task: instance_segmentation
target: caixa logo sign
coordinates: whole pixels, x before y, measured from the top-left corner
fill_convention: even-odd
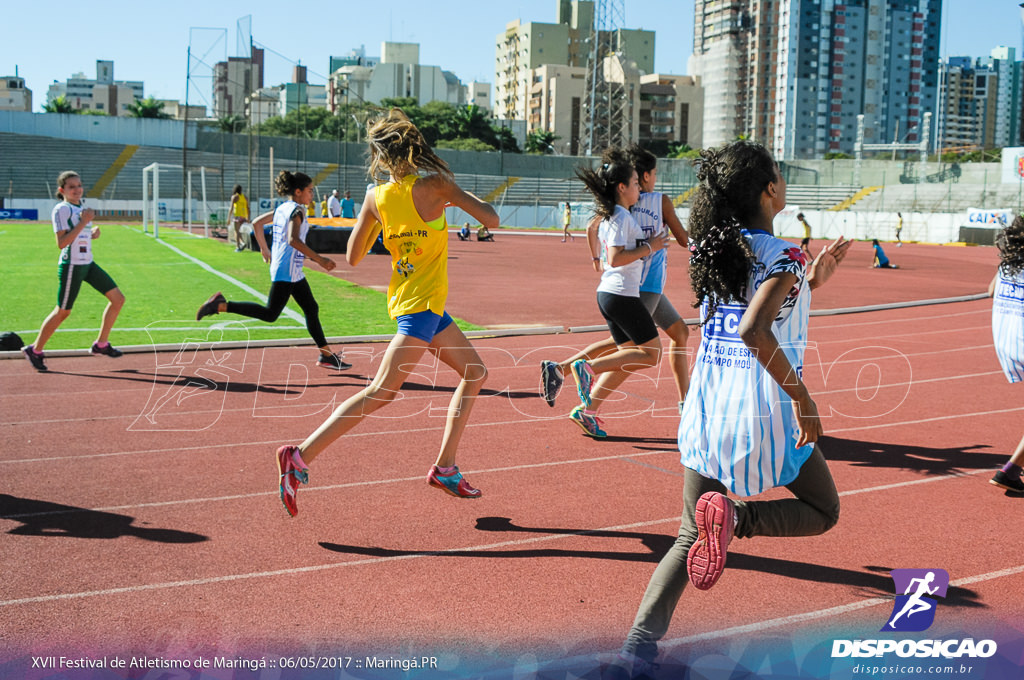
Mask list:
[[[942,569],[895,569],[889,572],[894,582],[895,596],[893,608],[880,632],[918,632],[926,630],[934,623],[939,598],[945,598],[949,584],[949,573]],[[881,657],[894,652],[898,657],[939,658],[989,658],[997,652],[997,644],[992,640],[975,640],[969,638],[938,640],[934,639],[912,640],[878,639],[833,640],[832,657]]]
[[[989,210],[969,208],[967,212],[967,223],[972,226],[986,226],[999,227],[1010,224],[1014,218],[1014,214],[1012,210],[999,209],[997,210]]]

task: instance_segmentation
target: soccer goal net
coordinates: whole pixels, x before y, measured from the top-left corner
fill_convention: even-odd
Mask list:
[[[205,235],[209,236],[210,220],[213,213],[211,199],[207,192],[207,176],[219,171],[202,166],[191,167],[184,171],[181,165],[153,163],[142,169],[143,193],[143,231],[148,234],[151,228],[153,235],[158,238],[160,225],[170,223],[183,226],[191,233],[194,226],[202,225]]]

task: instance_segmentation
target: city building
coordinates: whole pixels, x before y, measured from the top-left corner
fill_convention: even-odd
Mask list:
[[[246,99],[254,92],[264,87],[264,53],[262,49],[252,47],[250,57],[229,57],[226,62],[218,62],[214,68],[213,97],[213,115],[217,118],[233,115],[246,115]]]
[[[961,56],[948,58],[940,63],[940,104],[937,125],[937,149],[963,151],[984,148],[1000,148],[1019,145],[1023,142],[1021,128],[1022,88],[1022,63],[1015,60],[1015,49],[1006,47],[996,47],[987,59]]]
[[[140,81],[114,81],[114,62],[107,60],[96,60],[96,79],[89,79],[82,71],[63,82],[56,81],[48,87],[47,102],[51,103],[62,95],[76,111],[93,110],[113,116],[125,115],[128,108],[135,100],[144,98],[144,84]]]
[[[720,145],[742,135],[767,144],[780,159],[813,158],[836,152],[852,154],[857,138],[857,115],[865,114],[865,143],[921,141],[924,112],[936,111],[938,92],[938,59],[941,0],[781,0],[777,2],[700,0],[696,1],[694,51],[689,70],[701,79],[706,100],[716,105],[705,109],[703,145]]]
[[[203,105],[186,105],[176,100],[157,99],[163,106],[163,112],[169,115],[172,119],[181,120],[187,119],[191,121],[207,118],[207,108]]]
[[[419,64],[419,44],[382,42],[380,62],[370,67],[361,63],[349,63],[332,71],[325,96],[329,110],[334,111],[346,103],[360,101],[377,103],[386,98],[412,97],[420,105],[435,101],[445,102],[457,105],[465,102],[465,87],[454,74],[437,66]],[[332,66],[337,63],[332,57]]]
[[[464,87],[463,101],[468,105],[475,105],[482,109],[489,111],[492,109],[491,98],[491,84],[486,82],[471,81]]]
[[[704,114],[704,94],[699,79],[688,75],[654,74],[640,75],[640,105],[636,139],[641,145],[658,155],[666,155],[673,144],[684,144],[696,150],[703,146],[702,130]]]
[[[24,79],[16,75],[0,77],[0,110],[9,110],[30,112],[32,108],[32,91],[26,88]]]

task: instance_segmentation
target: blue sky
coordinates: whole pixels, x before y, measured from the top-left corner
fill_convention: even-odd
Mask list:
[[[266,47],[267,85],[288,81],[294,60],[308,66],[310,82],[324,83],[328,56],[346,54],[354,47],[365,45],[368,54],[379,55],[381,41],[420,42],[420,62],[453,71],[464,83],[475,79],[493,83],[494,39],[511,20],[555,22],[557,0],[460,1],[392,0],[376,3],[357,2],[309,3],[297,10],[298,4],[264,0],[246,2],[182,0],[167,2],[113,1],[58,3],[34,1],[6,3],[3,13],[6,20],[0,45],[0,75],[14,75],[15,67],[33,91],[33,110],[39,111],[50,83],[81,71],[94,78],[96,59],[114,59],[116,79],[144,81],[146,95],[182,101],[185,97],[187,50],[191,41],[193,53],[210,64],[236,54],[236,22],[250,14],[254,39]],[[943,19],[942,55],[986,56],[997,44],[1015,47],[1021,59],[1022,35],[1018,3],[1005,0],[946,0]],[[692,44],[693,0],[625,0],[625,26],[656,31],[656,68],[663,73],[685,73]],[[195,104],[210,100],[209,71],[200,66],[194,69],[189,100]],[[225,35],[206,28],[227,28]]]

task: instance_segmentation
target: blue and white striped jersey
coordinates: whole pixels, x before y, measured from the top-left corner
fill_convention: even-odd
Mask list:
[[[741,496],[751,496],[773,487],[786,485],[795,479],[802,465],[813,451],[813,444],[795,447],[799,431],[790,398],[764,369],[739,336],[740,321],[756,291],[767,278],[784,272],[797,275],[797,281],[782,306],[773,326],[773,331],[788,359],[801,376],[806,342],[811,293],[805,278],[806,261],[800,248],[760,230],[741,230],[753,248],[755,262],[741,298],[719,306],[713,318],[704,326],[678,433],[682,464],[708,478],[720,480],[730,491]],[[702,308],[702,317],[707,314],[706,300]]]
[[[995,349],[1001,366],[1008,380],[1012,383],[1024,381],[1024,271],[1018,273],[1016,277],[1010,278],[1000,271],[998,277],[994,293],[992,327]]]
[[[646,240],[650,240],[652,236],[660,234],[666,230],[662,212],[662,194],[658,192],[641,192],[638,202],[630,208],[630,213],[644,232]],[[667,264],[667,249],[662,249],[652,254],[644,257],[645,269],[639,291],[644,292],[662,293],[666,282]]]
[[[273,221],[273,229],[272,258],[270,266],[271,281],[279,281],[296,282],[304,279],[303,266],[305,257],[303,253],[296,250],[289,245],[289,226],[293,216],[297,213],[301,215],[303,220],[300,230],[299,237],[304,243],[309,227],[306,215],[306,207],[300,205],[293,201],[286,201],[275,210]]]

